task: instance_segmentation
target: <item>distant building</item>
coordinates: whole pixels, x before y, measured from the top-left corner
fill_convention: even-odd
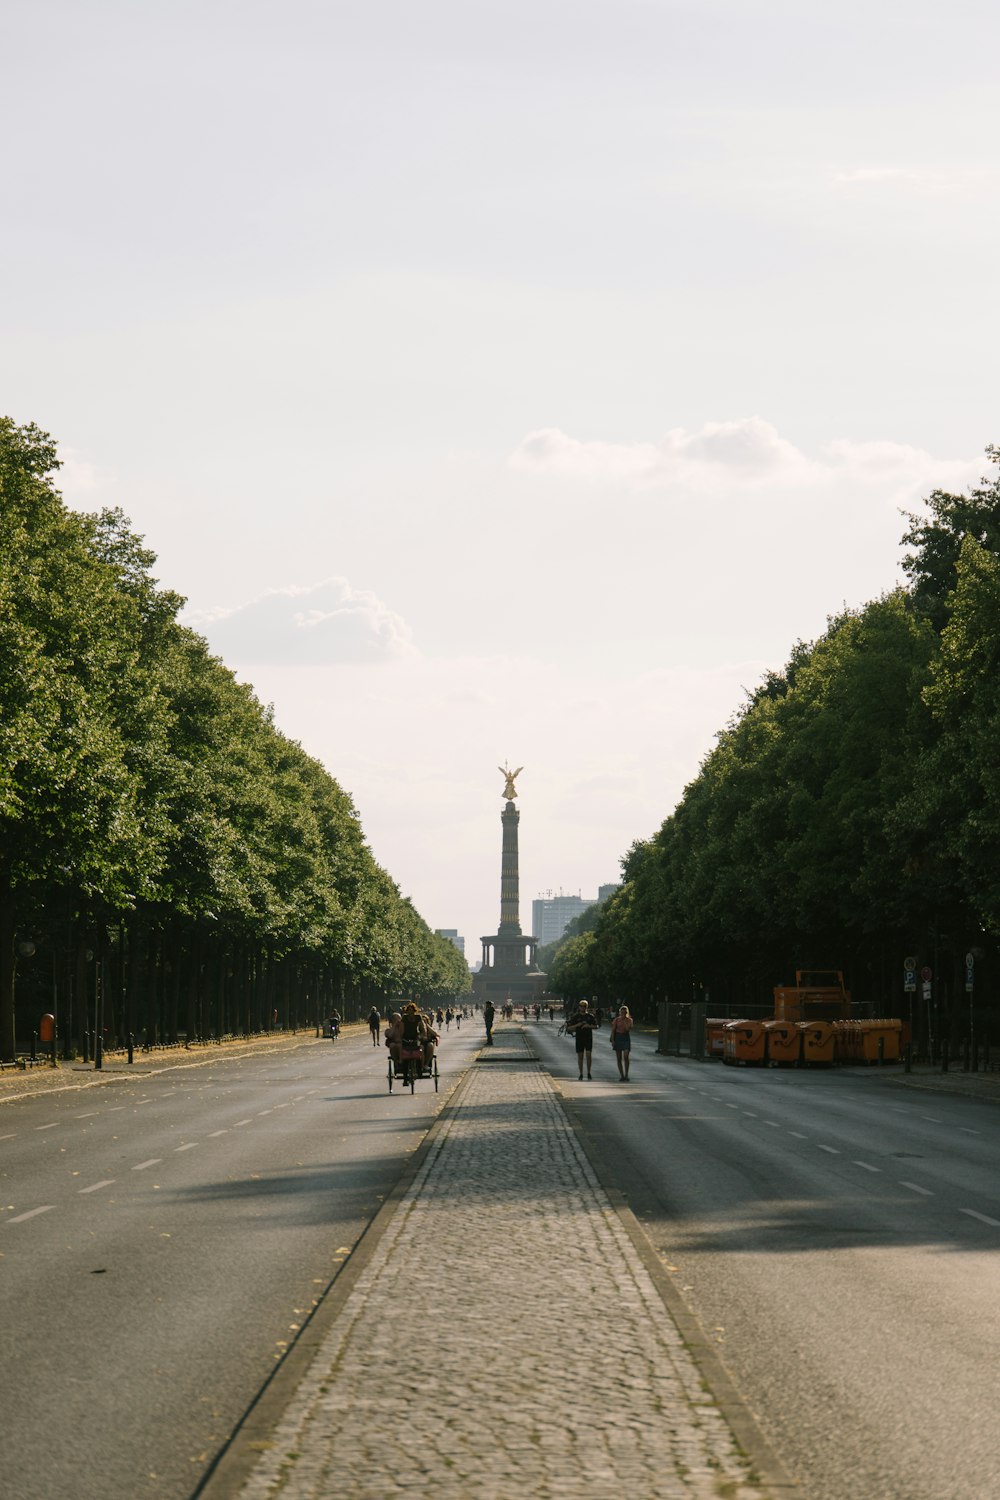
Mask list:
[[[558,941],[563,937],[569,924],[593,905],[603,903],[619,886],[612,884],[600,886],[597,898],[584,898],[580,895],[555,894],[548,892],[532,902],[532,932],[542,947]]]
[[[460,936],[457,929],[435,929],[435,934],[446,939],[465,957],[465,940],[464,936]]]

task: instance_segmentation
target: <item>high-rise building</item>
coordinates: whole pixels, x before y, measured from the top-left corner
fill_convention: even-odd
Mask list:
[[[600,886],[597,898],[584,898],[579,894],[573,895],[546,893],[532,902],[532,930],[542,947],[558,941],[563,937],[569,924],[593,905],[602,903],[620,887],[616,883]]]
[[[465,952],[465,940],[464,936],[460,936],[457,929],[435,929],[435,934],[450,941],[462,955],[464,958]]]

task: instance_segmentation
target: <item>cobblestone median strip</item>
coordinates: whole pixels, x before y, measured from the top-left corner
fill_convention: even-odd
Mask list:
[[[760,1500],[764,1496],[653,1284],[575,1138],[550,1082],[519,1036],[506,1035],[494,1059],[477,1065],[355,1283],[256,1466],[240,1491],[243,1500],[280,1496],[285,1500],[380,1500],[389,1495],[431,1492],[442,1500],[601,1500],[630,1495],[647,1500]]]

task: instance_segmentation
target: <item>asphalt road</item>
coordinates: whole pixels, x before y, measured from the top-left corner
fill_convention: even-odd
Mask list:
[[[991,1500],[1000,1495],[1000,1440],[996,1428],[996,1386],[1000,1341],[1000,1108],[978,1101],[911,1090],[865,1069],[812,1072],[740,1069],[655,1057],[653,1038],[636,1038],[631,1082],[620,1085],[606,1034],[597,1036],[594,1082],[578,1083],[571,1041],[542,1026],[528,1028],[537,1051],[556,1077],[606,1175],[621,1187],[775,1447],[812,1500]]]
[[[385,1048],[373,1049],[367,1034],[249,1058],[226,1060],[92,1088],[26,1098],[0,1108],[0,1491],[6,1500],[132,1500],[148,1496],[186,1500],[393,1185],[482,1036],[481,1024],[470,1023],[442,1039],[442,1093],[423,1082],[414,1093],[387,1090]]]

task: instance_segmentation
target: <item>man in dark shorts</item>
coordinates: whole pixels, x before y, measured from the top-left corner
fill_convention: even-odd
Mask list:
[[[592,1065],[593,1033],[599,1023],[590,1011],[588,1001],[581,999],[576,1010],[570,1019],[567,1029],[574,1034],[579,1076],[582,1081],[583,1076],[584,1060],[586,1060],[587,1078],[592,1079]]]

